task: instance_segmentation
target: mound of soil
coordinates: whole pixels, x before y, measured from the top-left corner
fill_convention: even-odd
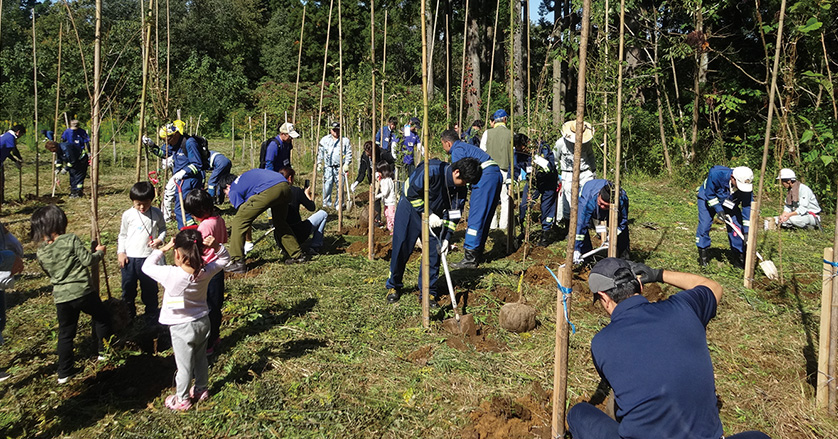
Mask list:
[[[551,433],[550,422],[551,414],[548,410],[550,395],[541,390],[534,395],[530,394],[513,399],[513,397],[495,397],[482,403],[479,408],[468,415],[470,423],[463,431],[462,437],[466,438],[481,439],[502,438],[509,439],[528,439],[534,437],[549,438]]]
[[[412,352],[407,356],[407,360],[417,365],[421,366],[425,366],[433,355],[434,345],[426,345]]]
[[[556,256],[547,248],[529,244],[527,251],[527,259],[546,262],[551,261],[556,259]],[[520,261],[523,261],[524,249],[524,244],[515,252],[505,258],[509,260]]]
[[[461,351],[465,351],[469,350],[471,345],[476,350],[480,352],[500,352],[506,347],[495,339],[487,337],[488,334],[487,327],[479,325],[475,325],[472,327],[468,328],[469,332],[461,335],[451,335],[446,340],[446,345],[451,348]]]
[[[392,245],[391,241],[386,241],[377,236],[376,237],[378,242],[374,242],[374,257],[380,259],[389,258],[392,249]],[[346,249],[347,252],[354,255],[364,256],[368,255],[368,241],[364,240],[357,241],[349,245]]]
[[[545,267],[544,265],[538,264],[532,266],[527,269],[524,275],[524,282],[529,285],[548,286],[555,286],[556,283],[552,276]]]
[[[504,303],[514,302],[518,301],[520,296],[517,291],[515,291],[510,288],[502,286],[498,286],[491,289],[491,294],[500,301]]]

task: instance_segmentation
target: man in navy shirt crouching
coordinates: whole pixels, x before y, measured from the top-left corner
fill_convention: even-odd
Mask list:
[[[723,291],[720,283],[694,274],[653,269],[645,265],[614,258],[607,258],[599,262],[591,271],[588,282],[591,290],[611,317],[611,323],[594,336],[591,345],[592,358],[598,373],[613,389],[616,403],[616,421],[589,403],[578,403],[570,409],[567,416],[568,427],[575,439],[624,438],[673,438],[716,439],[725,438],[718,412],[713,367],[706,341],[706,325],[714,317]],[[684,290],[662,301],[651,303],[641,295],[642,285],[651,282],[663,282]],[[766,439],[767,435],[755,430],[726,437],[730,439]]]

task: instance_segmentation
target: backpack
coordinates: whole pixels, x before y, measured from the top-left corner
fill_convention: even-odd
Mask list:
[[[193,135],[194,136],[189,136],[197,142],[201,160],[202,164],[202,169],[206,171],[210,169],[209,161],[211,154],[208,143],[208,140],[204,137]]]
[[[260,147],[259,166],[260,169],[265,169],[266,165],[266,158],[267,150],[271,143],[272,142],[277,143],[277,147],[279,144],[275,136],[271,138],[263,141]]]

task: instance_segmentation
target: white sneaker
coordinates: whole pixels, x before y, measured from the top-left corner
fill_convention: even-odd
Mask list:
[[[253,250],[254,246],[253,242],[249,241],[246,241],[244,244],[244,253],[247,254],[251,251]]]

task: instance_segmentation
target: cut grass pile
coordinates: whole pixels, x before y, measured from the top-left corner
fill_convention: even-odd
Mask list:
[[[211,398],[186,414],[171,413],[162,402],[172,392],[174,364],[166,330],[137,321],[117,339],[106,362],[96,362],[88,318],[82,316],[76,348],[77,362],[85,371],[68,385],[55,384],[57,324],[51,290],[34,257],[36,244],[26,243],[26,270],[15,290],[7,293],[8,319],[0,362],[13,376],[1,385],[0,434],[15,437],[386,437],[549,437],[555,323],[555,284],[543,266],[555,268],[564,261],[564,240],[545,249],[533,248],[532,258],[522,262],[520,252],[505,258],[503,234],[492,233],[490,261],[477,269],[452,272],[457,292],[466,295],[467,309],[480,327],[480,332],[466,337],[453,336],[441,330],[441,319],[453,316],[450,310],[434,315],[431,330],[422,329],[418,295],[406,294],[396,306],[386,304],[384,284],[390,267],[387,259],[366,260],[366,237],[335,234],[335,221],[327,229],[327,253],[303,265],[285,266],[271,239],[263,240],[249,257],[249,274],[228,276],[221,349],[210,365]],[[715,367],[717,391],[722,400],[721,417],[728,433],[758,428],[777,438],[838,438],[838,422],[813,409],[822,248],[830,245],[832,231],[783,233],[781,261],[777,233],[760,236],[759,251],[781,267],[786,284],[766,281],[759,272],[756,290],[742,288],[742,272],[731,267],[719,250],[706,274],[722,283],[726,291],[717,316],[708,326],[708,342]],[[652,266],[697,273],[694,233],[696,222],[695,194],[663,180],[631,178],[623,184],[631,199],[632,255]],[[591,398],[600,384],[589,355],[590,338],[610,320],[600,306],[591,303],[583,271],[574,282],[571,317],[578,331],[570,337],[569,404]],[[115,249],[121,211],[130,207],[131,168],[106,169],[100,213],[112,292],[120,295]],[[538,312],[538,327],[529,333],[513,334],[498,327],[498,311],[505,302],[518,300],[518,278],[524,271],[523,296]],[[3,220],[21,241],[27,236],[29,215],[50,200],[45,198],[4,204]],[[57,202],[68,214],[71,232],[89,237],[89,200],[69,200],[63,187]],[[419,261],[413,259],[405,277],[407,285],[415,287]],[[645,294],[657,300],[676,291],[651,285]],[[720,225],[712,231],[715,250],[728,247]],[[16,199],[14,169],[7,190],[7,199]],[[775,213],[779,200],[767,201],[766,213]],[[354,227],[358,209],[349,213],[346,227]],[[25,189],[33,187],[33,175],[24,174]],[[268,228],[263,217],[254,237]],[[450,259],[458,261],[462,253],[453,252]]]

